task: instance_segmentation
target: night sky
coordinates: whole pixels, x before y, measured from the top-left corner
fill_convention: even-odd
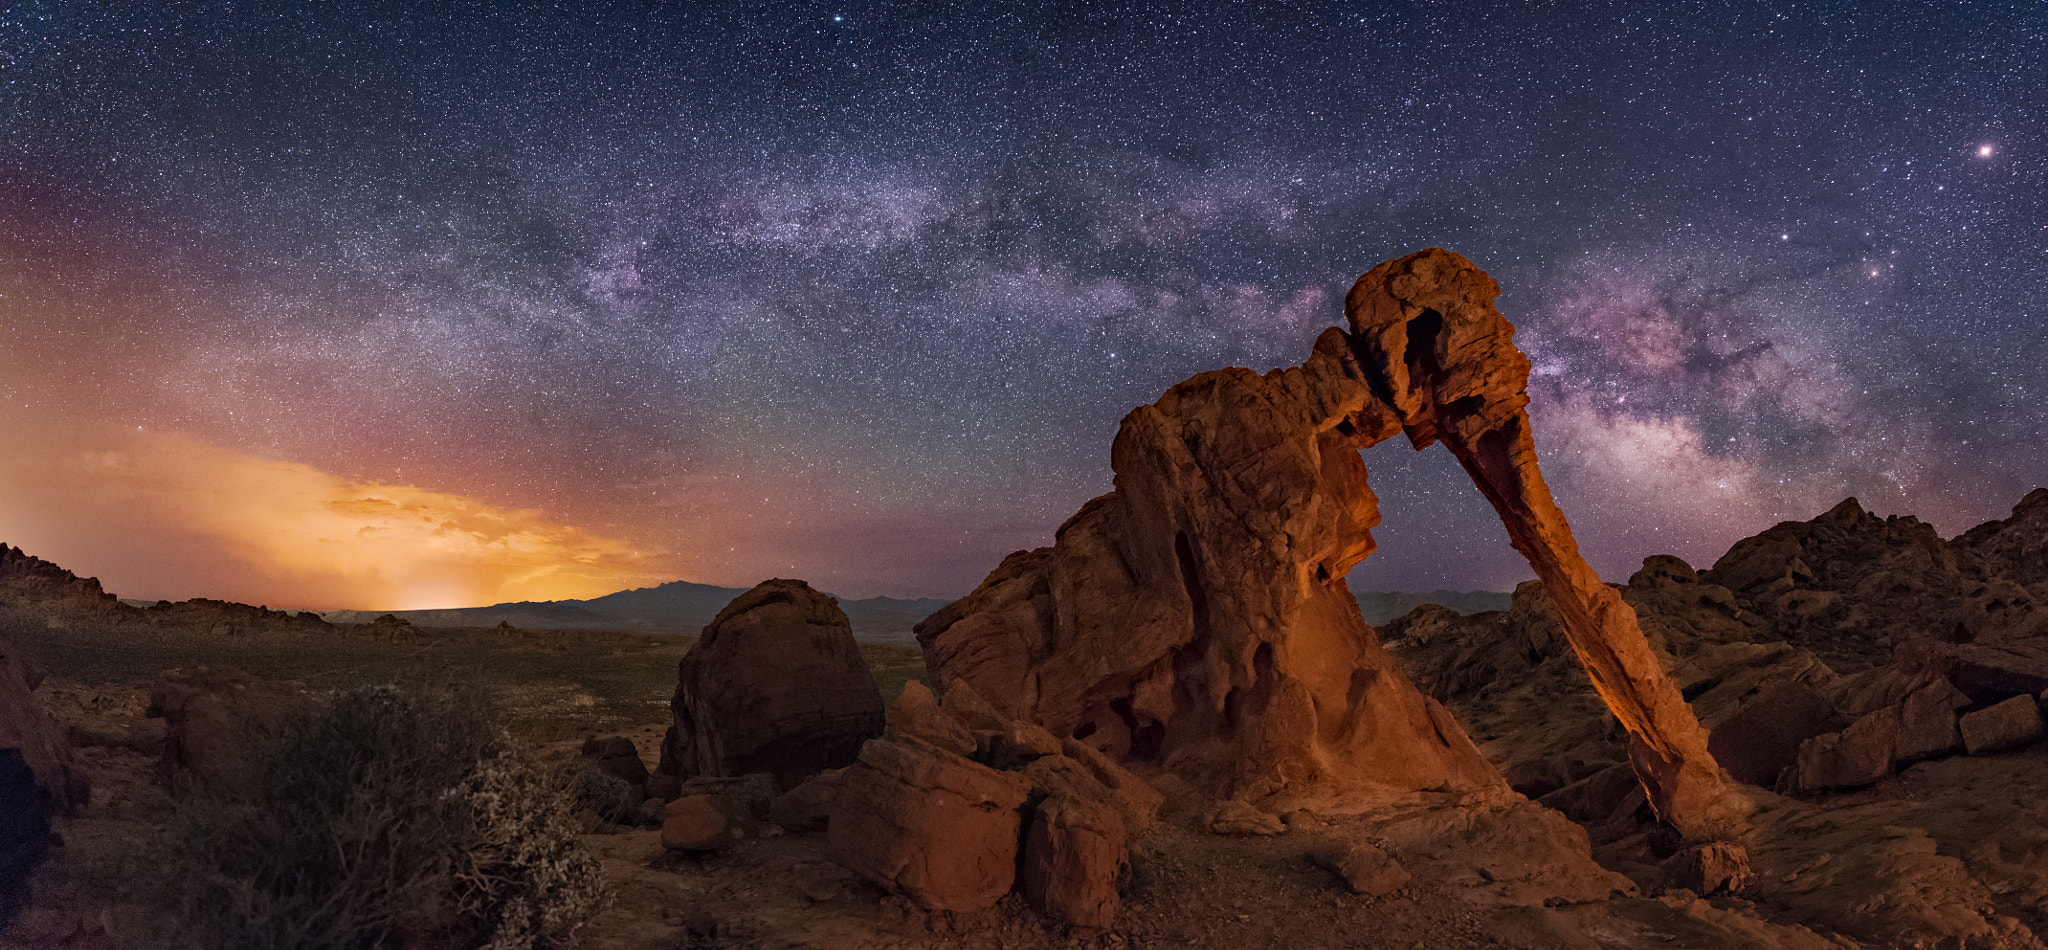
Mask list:
[[[151,5],[127,15],[98,4],[20,3],[0,16],[0,538],[136,597],[212,596],[290,607],[424,607],[582,596],[679,579],[738,586],[790,575],[844,595],[960,596],[1011,550],[1042,545],[1080,503],[1109,489],[1108,448],[1122,414],[1205,368],[1299,364],[1357,276],[1384,258],[1444,245],[1489,270],[1534,367],[1531,411],[1546,472],[1591,561],[1613,581],[1655,552],[1709,564],[1734,540],[1855,495],[1877,513],[1914,513],[1950,534],[2004,513],[2048,472],[2048,4],[1203,5],[762,4],[660,13],[590,3],[571,13],[486,5]],[[1352,574],[1356,589],[1507,589],[1530,573],[1449,454],[1393,441],[1365,454],[1385,515],[1379,553]]]

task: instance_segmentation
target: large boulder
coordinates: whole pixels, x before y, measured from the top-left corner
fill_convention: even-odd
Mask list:
[[[968,910],[987,908],[1015,886],[1031,905],[1052,918],[1088,927],[1109,927],[1122,907],[1116,881],[1127,863],[1130,841],[1153,827],[1162,799],[1158,792],[1095,749],[1070,739],[1061,741],[1038,727],[1004,717],[963,682],[954,684],[941,706],[922,683],[912,680],[890,707],[885,735],[866,744],[857,763],[837,775],[828,789],[828,847],[836,861],[927,909]],[[803,801],[789,801],[816,783],[809,783],[775,801],[776,813],[790,812],[787,828],[808,824]]]
[[[993,769],[912,737],[871,741],[838,779],[828,820],[827,849],[833,860],[928,909],[975,912],[995,905],[1014,885],[1020,834],[1020,809],[1030,794],[1023,777]]]
[[[671,705],[673,721],[663,744],[658,771],[678,777],[739,775],[758,772],[773,773],[780,788],[789,789],[821,770],[848,766],[859,753],[863,742],[882,733],[884,706],[874,679],[856,645],[849,622],[835,600],[799,580],[772,579],[735,598],[721,611],[679,663],[677,687]]]
[[[1121,898],[1114,883],[1125,861],[1127,845],[1123,820],[1113,807],[1083,798],[1059,796],[1046,799],[1034,809],[1023,850],[1021,891],[1029,902],[1047,915],[1070,923],[1099,928],[1111,927],[1121,908]]]
[[[84,771],[74,760],[64,731],[44,713],[31,694],[40,683],[42,675],[4,640],[0,638],[0,929],[5,929],[27,891],[27,878],[49,846],[53,819],[84,805],[90,794]]]
[[[43,679],[42,672],[4,639],[0,639],[0,749],[17,749],[21,765],[33,777],[34,795],[42,800],[49,814],[67,815],[87,801],[90,789],[84,770],[74,760],[65,730],[46,714],[32,695]]]
[[[1959,722],[1961,736],[1968,752],[1973,755],[1988,754],[2016,748],[2032,743],[2043,736],[2044,727],[2036,698],[2023,695],[2013,697],[2001,703],[1963,715]]]
[[[163,683],[152,693],[148,715],[165,719],[164,741],[158,767],[158,780],[178,791],[193,782],[204,783],[222,780],[234,764],[276,737],[278,729],[290,716],[307,708],[314,700],[290,685],[202,668],[167,671]]]

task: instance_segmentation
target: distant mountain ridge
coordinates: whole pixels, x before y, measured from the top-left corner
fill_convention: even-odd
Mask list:
[[[744,590],[675,580],[655,587],[627,590],[585,600],[504,603],[481,607],[402,611],[324,610],[315,612],[332,623],[364,623],[389,612],[418,626],[494,626],[501,622],[528,628],[581,629],[639,629],[657,632],[696,634]],[[860,640],[914,644],[913,626],[951,601],[932,598],[906,599],[880,596],[862,599],[838,599]],[[1381,625],[1427,602],[1466,614],[1509,608],[1511,594],[1503,592],[1435,590],[1426,592],[1362,592],[1355,594],[1367,624]]]
[[[333,623],[362,623],[389,612],[418,626],[494,626],[502,621],[518,627],[566,629],[631,629],[695,635],[744,590],[675,580],[658,586],[617,592],[586,600],[505,603],[481,607],[402,611],[325,610],[316,612]],[[931,598],[905,599],[881,596],[862,599],[838,598],[859,640],[913,644],[912,626],[951,601]]]

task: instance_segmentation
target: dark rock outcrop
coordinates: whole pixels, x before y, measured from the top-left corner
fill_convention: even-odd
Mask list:
[[[164,740],[158,766],[158,780],[176,791],[194,782],[203,783],[221,780],[237,760],[274,739],[278,729],[289,717],[308,708],[314,700],[288,684],[199,668],[190,671],[176,670],[166,672],[163,683],[151,696],[148,715],[165,719]]]
[[[29,555],[19,549],[0,542],[0,608],[16,612],[25,620],[59,629],[73,622],[132,622],[140,619],[142,612],[105,591],[97,578],[82,578],[52,563]]]
[[[71,814],[86,803],[90,791],[85,770],[75,761],[64,730],[46,715],[31,694],[42,680],[40,672],[19,655],[5,639],[0,639],[0,930],[4,928],[18,908],[16,900],[26,893],[28,876],[42,858],[50,841],[53,818]]]
[[[730,602],[678,665],[678,685],[671,704],[673,721],[663,745],[658,771],[676,777],[741,775],[756,772],[772,773],[782,789],[792,788],[817,771],[850,765],[864,741],[881,733],[884,707],[872,674],[861,657],[847,620],[834,600],[798,580],[768,580]]]

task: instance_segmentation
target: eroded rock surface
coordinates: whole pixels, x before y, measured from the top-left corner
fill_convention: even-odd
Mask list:
[[[47,716],[31,694],[40,684],[42,674],[0,636],[0,928],[4,928],[16,910],[17,899],[26,892],[26,879],[49,846],[53,818],[69,814],[86,803],[90,793],[86,772],[75,759],[64,729]]]
[[[1524,404],[1528,364],[1511,342],[1512,326],[1491,306],[1498,285],[1463,258],[1439,248],[1386,262],[1359,280],[1346,302],[1352,331],[1326,330],[1303,366],[1260,375],[1238,368],[1199,374],[1126,416],[1112,450],[1116,490],[1087,504],[1062,527],[1052,548],[1012,555],[973,593],[917,626],[938,682],[967,681],[1003,712],[1087,742],[1123,761],[1168,770],[1219,799],[1259,802],[1277,811],[1299,802],[1397,797],[1425,789],[1477,790],[1501,783],[1456,723],[1401,675],[1362,619],[1342,577],[1373,549],[1377,509],[1358,450],[1405,431],[1417,447],[1443,440],[1473,476],[1552,595],[1562,633],[1633,740],[1632,758],[1660,814],[1694,832],[1730,815],[1706,736],[1662,671],[1627,605],[1585,565],[1537,470]]]
[[[672,777],[729,776],[766,771],[786,791],[821,770],[850,765],[866,740],[880,734],[883,724],[883,703],[873,677],[860,654],[847,619],[834,600],[799,580],[774,579],[762,583],[727,604],[679,664],[677,689],[671,704],[673,723],[663,744],[658,771]]]

